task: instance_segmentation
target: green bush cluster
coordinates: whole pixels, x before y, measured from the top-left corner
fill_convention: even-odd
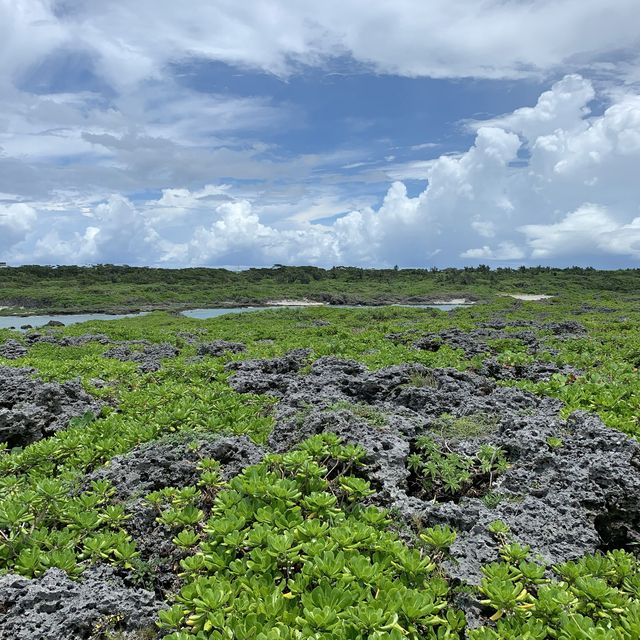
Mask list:
[[[495,476],[505,471],[509,466],[503,450],[488,444],[481,445],[474,456],[449,450],[444,451],[444,447],[428,436],[422,436],[416,440],[415,446],[416,452],[408,457],[408,467],[416,475],[419,486],[418,492],[424,499],[447,500],[463,495],[481,495],[490,490]]]
[[[464,616],[448,606],[449,586],[430,557],[418,548],[411,549],[389,530],[390,519],[385,511],[361,503],[372,491],[367,481],[354,474],[362,464],[365,452],[357,446],[343,446],[335,435],[327,434],[312,437],[291,453],[268,456],[262,464],[246,469],[215,495],[208,520],[197,533],[190,522],[173,540],[180,546],[196,544],[193,554],[180,562],[185,583],[173,608],[160,614],[160,627],[175,630],[166,640],[185,640],[189,638],[259,640],[277,638],[350,639],[457,639],[465,626]],[[214,487],[219,488],[218,479],[214,476]]]
[[[114,488],[106,480],[93,481],[88,489],[80,492],[77,486],[63,478],[32,478],[12,474],[0,477],[0,569],[13,571],[28,577],[37,577],[51,567],[59,567],[72,576],[79,575],[88,562],[105,561],[131,570],[138,555],[135,544],[124,528],[129,517],[122,504],[113,503]]]
[[[493,612],[491,619],[497,621],[495,628],[487,627],[469,631],[469,640],[634,640],[640,637],[640,566],[636,557],[622,550],[587,556],[579,560],[564,563],[553,567],[554,576],[550,577],[546,566],[526,560],[530,549],[511,543],[503,547],[501,552],[505,561],[492,563],[483,567],[483,579],[479,588],[480,602]]]

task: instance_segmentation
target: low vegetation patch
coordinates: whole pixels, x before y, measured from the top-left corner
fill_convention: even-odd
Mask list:
[[[458,501],[462,496],[480,497],[491,490],[494,479],[509,467],[504,451],[491,445],[486,444],[479,447],[474,456],[451,450],[446,443],[440,444],[431,438],[424,435],[415,442],[414,452],[409,456],[408,465],[412,473],[409,482],[411,493],[423,499],[438,501]]]
[[[562,295],[536,303],[503,298],[448,314],[422,309],[285,309],[199,321],[157,312],[141,318],[52,329],[43,341],[18,332],[0,330],[0,342],[15,340],[0,365],[30,368],[42,381],[77,381],[102,404],[95,413],[78,416],[50,435],[27,446],[0,445],[0,636],[17,607],[7,594],[15,573],[42,587],[55,609],[57,600],[45,588],[57,568],[79,585],[103,564],[128,585],[157,588],[156,629],[131,627],[132,614],[116,610],[94,625],[94,636],[213,640],[406,640],[634,640],[640,636],[639,520],[629,495],[593,505],[597,552],[563,562],[548,562],[511,531],[506,522],[524,500],[515,485],[505,489],[501,481],[519,470],[517,452],[491,444],[520,421],[549,416],[534,463],[556,461],[576,444],[570,422],[560,420],[577,409],[598,414],[606,425],[636,439],[640,433],[640,331],[640,313],[633,301],[605,292],[579,297],[569,285]],[[277,397],[235,392],[229,383],[234,360],[272,359],[277,373],[278,358],[296,349],[309,349],[308,361],[286,381],[312,379],[315,360],[331,355],[347,368],[353,360],[368,366],[362,389],[325,400],[301,397],[288,422],[307,436],[320,426],[326,431],[285,450]],[[225,462],[185,446],[194,468],[188,482],[150,492],[130,488],[122,495],[112,482],[95,476],[144,444],[215,435],[241,437],[260,454],[228,473]],[[486,341],[493,353],[472,355],[446,344],[433,351],[415,348],[413,338],[457,328],[468,336],[497,327],[509,336]],[[348,437],[358,430],[400,476],[407,504],[419,505],[419,519],[381,508],[390,497],[367,450]],[[459,546],[474,529],[494,544],[475,582],[452,577]],[[144,341],[164,347],[153,368],[108,357],[115,341]],[[510,422],[487,409],[481,398],[513,392],[516,403]],[[151,578],[145,526],[153,528],[163,560],[156,568],[171,575]],[[517,377],[535,361],[578,372],[552,375],[546,380]],[[452,398],[467,383],[480,400],[471,407],[450,403],[446,411],[431,409]],[[563,401],[559,416],[545,404],[520,390]],[[446,519],[443,515],[465,506],[473,503],[473,518]],[[332,434],[330,415],[347,411],[354,417],[333,415],[342,426],[341,438]],[[490,357],[513,377],[492,375],[485,362]],[[156,474],[152,452],[145,460],[141,473]],[[534,333],[537,351],[530,350],[521,331]],[[520,275],[512,272],[504,277],[516,291]],[[544,507],[545,483],[532,488]],[[290,282],[293,297],[304,290],[303,283]],[[204,347],[241,343],[243,349]],[[130,353],[143,353],[146,346],[131,344]],[[395,440],[391,424],[407,431]],[[405,362],[423,365],[409,375]],[[100,337],[65,343],[88,333]],[[453,283],[439,274],[441,290]],[[272,278],[283,278],[286,272],[274,269]]]

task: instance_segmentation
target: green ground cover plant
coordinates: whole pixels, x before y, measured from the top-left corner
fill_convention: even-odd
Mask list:
[[[176,545],[197,546],[194,554],[180,562],[186,583],[176,598],[177,604],[160,615],[160,627],[177,630],[167,638],[178,640],[195,637],[221,638],[457,638],[464,627],[464,615],[448,607],[449,584],[437,572],[437,566],[424,551],[407,547],[388,528],[390,521],[387,512],[361,503],[372,492],[368,482],[354,474],[363,464],[365,451],[353,446],[344,446],[331,434],[312,437],[291,453],[270,456],[261,464],[246,470],[222,488],[215,478],[203,482],[205,489],[221,489],[215,493],[208,519],[197,534],[192,526],[204,518],[195,515],[175,538]]]
[[[437,501],[452,500],[457,499],[464,495],[475,496],[483,495],[491,490],[495,478],[509,467],[504,451],[489,444],[480,445],[474,456],[453,451],[444,443],[440,444],[428,436],[422,436],[415,442],[415,452],[408,457],[408,467],[415,475],[414,482],[417,487],[415,491],[421,498]]]
[[[504,367],[525,366],[534,360],[574,367],[575,373],[535,382],[520,379],[502,382],[563,400],[565,416],[577,409],[596,412],[608,426],[638,438],[640,407],[640,314],[635,296],[598,292],[578,295],[569,287],[561,297],[534,304],[499,298],[448,314],[433,310],[396,307],[374,309],[308,308],[233,315],[202,322],[161,312],[122,321],[96,322],[56,329],[55,335],[105,334],[113,340],[145,340],[175,344],[182,352],[151,373],[140,373],[136,364],[102,357],[109,346],[94,342],[72,348],[39,342],[17,361],[0,358],[1,365],[33,367],[41,379],[61,381],[78,378],[86,389],[109,403],[100,415],[79,417],[64,431],[20,449],[0,449],[0,570],[37,578],[51,567],[60,567],[77,580],[91,563],[106,562],[129,574],[143,571],[135,542],[127,530],[128,514],[108,482],[85,483],[85,475],[138,445],[181,433],[244,434],[257,443],[265,443],[272,428],[274,398],[235,393],[228,385],[227,361],[275,357],[297,348],[311,348],[310,362],[324,355],[355,359],[374,369],[407,362],[473,372],[482,362],[446,345],[434,352],[413,349],[413,337],[401,342],[387,338],[393,333],[416,337],[456,326],[467,332],[484,323],[530,320],[543,348],[532,355],[516,337],[493,343]],[[171,488],[145,496],[183,557],[180,569],[182,585],[170,608],[159,616],[159,628],[170,640],[253,638],[438,639],[513,640],[517,638],[575,640],[631,640],[640,636],[640,583],[638,561],[631,551],[612,550],[553,567],[545,567],[496,520],[491,531],[501,542],[502,560],[487,566],[475,596],[483,602],[486,624],[469,631],[456,603],[459,595],[473,588],[448,582],[441,567],[457,533],[448,527],[433,527],[400,536],[391,514],[370,505],[363,452],[327,435],[308,440],[296,451],[271,456],[225,483],[215,460],[200,460],[199,481],[194,487]],[[459,438],[482,438],[499,428],[492,416],[475,414],[458,419],[444,413],[434,421],[434,437],[418,441],[412,463],[424,497],[443,501],[473,491],[494,507],[504,499],[491,485],[508,464],[504,452],[479,444],[474,456],[443,447]],[[246,343],[247,352],[197,358],[197,348],[183,337],[186,331],[201,340],[225,339]],[[587,333],[561,337],[545,327],[568,318],[579,321]],[[384,415],[364,405],[337,406],[382,427]],[[438,382],[426,372],[410,380],[415,387],[433,387]],[[564,445],[562,432],[546,440],[550,454]],[[0,339],[24,340],[20,332],[0,331]]]
[[[532,640],[555,638],[563,640],[632,640],[640,636],[640,614],[638,558],[621,550],[590,556],[553,567],[552,578],[544,565],[527,560],[529,549],[511,542],[502,548],[503,561],[489,564],[483,568],[484,577],[479,588],[482,603],[493,611],[491,620],[498,621],[495,628],[486,627],[468,632],[470,640],[511,640],[517,638]]]

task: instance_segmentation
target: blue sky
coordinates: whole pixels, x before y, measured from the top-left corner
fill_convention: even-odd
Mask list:
[[[192,0],[187,9],[167,0],[92,2],[88,0],[0,0],[0,258],[17,265],[109,262],[166,266],[299,264],[389,266],[554,264],[558,265],[637,266],[640,255],[640,34],[640,6],[636,0],[583,0],[435,1],[327,0],[323,3],[279,0]]]

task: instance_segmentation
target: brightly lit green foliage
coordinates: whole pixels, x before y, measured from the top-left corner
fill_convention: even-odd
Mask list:
[[[344,446],[331,434],[312,437],[291,453],[270,456],[261,464],[247,469],[216,494],[208,520],[200,528],[199,544],[193,528],[203,515],[175,504],[176,495],[165,496],[171,505],[160,510],[159,519],[183,530],[176,537],[175,544],[198,544],[194,554],[180,562],[185,582],[174,607],[160,615],[160,626],[178,631],[168,637],[172,640],[191,637],[248,639],[260,637],[360,639],[368,638],[457,639],[464,626],[464,616],[448,606],[449,584],[438,574],[436,564],[421,549],[411,549],[387,528],[390,522],[386,512],[360,503],[372,492],[368,482],[357,475],[365,453],[356,446]]]

